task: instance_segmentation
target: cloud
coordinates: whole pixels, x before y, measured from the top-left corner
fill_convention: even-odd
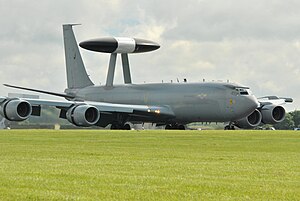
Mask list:
[[[276,0],[271,2],[266,0],[262,1],[254,0],[255,1],[243,0],[239,1],[235,0],[223,1],[212,0],[210,1],[201,1],[197,3],[190,4],[184,8],[178,13],[176,13],[176,26],[166,32],[164,36],[167,38],[210,41],[215,41],[235,39],[257,39],[270,40],[274,39],[285,40],[291,40],[298,39],[300,33],[299,20],[300,14],[298,10],[300,3],[299,1],[291,0],[286,1]]]

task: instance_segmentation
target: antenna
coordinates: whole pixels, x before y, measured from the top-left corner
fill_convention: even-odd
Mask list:
[[[123,72],[124,82],[126,84],[132,84],[128,54],[131,53],[139,53],[152,51],[157,49],[161,46],[156,43],[148,40],[142,39],[133,38],[119,37],[107,37],[105,38],[101,38],[93,39],[81,42],[79,46],[85,49],[92,51],[106,53],[111,53],[110,58],[106,82],[106,86],[113,86],[114,77],[117,55],[117,54],[121,54]],[[78,24],[73,24],[76,25]]]

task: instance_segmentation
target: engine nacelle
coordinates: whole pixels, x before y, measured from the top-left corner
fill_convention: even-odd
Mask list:
[[[240,128],[249,129],[253,128],[257,126],[261,123],[262,117],[262,115],[260,111],[256,109],[255,111],[248,116],[244,118],[237,121],[236,121],[235,125]]]
[[[98,109],[96,107],[88,105],[78,105],[73,107],[72,107],[68,110],[66,114],[67,120],[71,123],[76,125],[77,126],[85,126],[83,127],[91,126],[96,124],[100,118],[100,113]]]
[[[272,105],[266,105],[261,108],[262,118],[262,122],[266,124],[274,124],[279,123],[283,121],[285,117],[285,110],[282,106],[276,105],[270,104]]]
[[[25,120],[30,116],[32,112],[32,108],[30,103],[24,100],[16,99],[11,99],[13,100],[8,100],[1,104],[0,109],[0,114],[8,120],[13,121],[21,121]]]

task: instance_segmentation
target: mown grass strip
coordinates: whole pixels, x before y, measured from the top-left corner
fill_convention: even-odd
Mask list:
[[[57,131],[47,130],[11,130],[0,132],[0,200],[124,200],[296,200],[300,198],[300,133],[295,131],[140,131],[120,131],[76,130]]]

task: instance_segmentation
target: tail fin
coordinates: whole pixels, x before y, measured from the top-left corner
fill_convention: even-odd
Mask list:
[[[89,86],[94,85],[92,81],[90,79],[87,73],[78,48],[77,42],[74,35],[72,27],[75,24],[67,24],[63,26],[64,45],[65,51],[66,68],[67,78],[67,87],[70,89],[79,88],[83,88]]]

